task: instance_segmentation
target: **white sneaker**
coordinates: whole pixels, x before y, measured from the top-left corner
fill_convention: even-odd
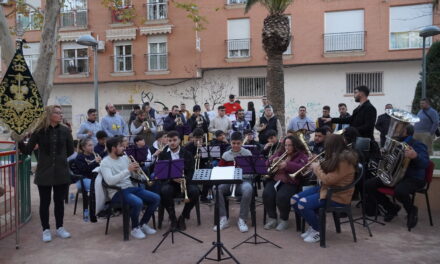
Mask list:
[[[288,227],[288,221],[282,220],[280,220],[276,228],[277,231],[283,231],[287,229]]]
[[[57,229],[56,232],[57,236],[64,239],[72,237],[70,236],[72,235],[63,228],[65,227],[61,227]]]
[[[272,218],[268,218],[268,220],[266,224],[264,225],[264,229],[268,230],[276,228],[277,224],[277,219]]]
[[[146,236],[139,227],[135,227],[137,228],[132,229],[131,234],[134,238],[139,239],[145,239],[146,237]]]
[[[229,222],[226,216],[224,216],[220,218],[220,230],[223,230],[229,227]],[[213,230],[216,231],[217,231],[217,226],[214,226]]]
[[[246,223],[243,219],[239,218],[238,222],[237,223],[238,227],[240,231],[241,232],[243,233],[248,232],[248,227]]]
[[[50,242],[52,239],[52,237],[50,229],[45,229],[43,232],[42,238],[43,242]]]
[[[153,235],[157,233],[157,231],[153,228],[146,224],[143,224],[141,228],[142,232],[146,234],[147,235]]]
[[[315,243],[320,241],[320,236],[319,232],[314,230],[313,228],[312,230],[308,236],[304,239],[304,242],[311,243]]]
[[[310,225],[307,230],[303,233],[301,234],[301,238],[305,239],[308,235],[309,236],[310,233],[313,229]]]

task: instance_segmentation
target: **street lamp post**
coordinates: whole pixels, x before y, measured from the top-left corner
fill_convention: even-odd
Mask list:
[[[440,34],[440,28],[436,26],[427,26],[420,31],[419,36],[423,38],[422,59],[422,93],[421,98],[426,98],[426,56],[425,52],[426,40],[427,37],[436,36],[434,35]]]
[[[97,120],[99,120],[99,104],[98,100],[99,96],[98,79],[98,56],[97,52],[98,48],[98,41],[90,35],[83,35],[78,38],[76,42],[81,45],[88,46],[92,47],[94,52],[94,92],[95,108],[97,112]]]

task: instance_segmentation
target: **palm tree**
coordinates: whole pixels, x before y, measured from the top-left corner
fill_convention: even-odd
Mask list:
[[[265,7],[269,11],[269,15],[264,20],[262,38],[263,47],[267,55],[268,63],[267,68],[266,91],[267,97],[273,107],[275,114],[281,122],[283,129],[285,128],[285,102],[284,83],[283,60],[283,54],[287,49],[291,39],[289,18],[284,13],[287,7],[291,4],[293,0],[248,0],[245,9],[246,14],[254,4],[259,3]]]

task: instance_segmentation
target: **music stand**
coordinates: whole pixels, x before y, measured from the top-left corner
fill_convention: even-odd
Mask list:
[[[166,181],[174,179],[178,179],[184,177],[184,159],[178,159],[176,160],[160,160],[156,162],[154,173],[155,171],[155,180]],[[165,232],[162,239],[154,249],[151,253],[155,253],[168,236],[171,234],[172,245],[174,243],[174,233],[179,233],[196,241],[200,243],[204,242],[174,227]]]
[[[267,173],[267,166],[263,156],[239,156],[235,158],[236,166],[243,169],[243,174],[250,174],[260,176],[258,175],[263,175]],[[245,240],[233,247],[232,250],[246,243],[255,245],[268,243],[273,245],[279,248],[281,248],[280,246],[274,243],[263,237],[257,233],[256,212],[256,203],[255,199],[257,187],[256,184],[256,177],[252,177],[253,192],[251,204],[251,216],[254,223],[254,234]],[[258,238],[263,241],[257,241],[257,237]]]
[[[244,148],[250,151],[251,151],[252,155],[255,156],[259,156],[261,153],[257,146],[255,145],[243,145],[243,149]]]
[[[215,207],[215,222],[217,226],[216,236],[217,234],[217,240],[212,243],[213,246],[198,260],[197,264],[201,263],[205,259],[220,262],[225,260],[232,259],[238,264],[241,263],[229,252],[221,241],[220,221],[219,210],[219,188],[218,188],[220,184],[238,184],[242,182],[242,169],[238,168],[235,168],[234,175],[225,175],[226,177],[222,179],[211,179],[213,169],[200,169],[195,171],[193,178],[193,182],[202,184],[209,183],[216,186],[216,193],[215,200],[216,198]],[[217,258],[208,258],[208,255],[215,249],[217,249]],[[229,256],[225,258],[222,258],[223,252],[224,250]],[[215,168],[220,168],[219,166]]]
[[[375,219],[366,216],[365,209],[366,204],[365,203],[365,176],[366,178],[365,171],[363,175],[361,175],[362,179],[362,190],[361,188],[362,195],[360,203],[361,201],[361,206],[362,216],[359,217],[354,219],[353,222],[363,226],[363,227],[367,228],[368,232],[371,238],[373,236],[371,230],[369,226],[372,224],[376,223],[381,225],[385,225],[385,224]],[[370,151],[370,148],[371,138],[357,137],[354,145],[354,149],[360,152],[365,155],[366,153]],[[341,223],[347,223],[350,221],[345,221]],[[367,168],[366,164],[364,167]]]

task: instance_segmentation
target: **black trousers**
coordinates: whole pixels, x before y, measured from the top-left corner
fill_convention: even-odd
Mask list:
[[[38,188],[40,200],[40,206],[39,210],[41,223],[44,232],[45,229],[50,229],[49,220],[49,206],[50,208],[52,190],[53,188],[54,212],[56,223],[56,228],[63,227],[64,209],[64,200],[68,192],[69,184],[63,184],[61,185],[47,186],[43,186],[39,185]]]
[[[277,218],[277,206],[280,213],[280,218],[286,221],[289,219],[289,215],[291,207],[290,206],[290,198],[299,190],[297,185],[292,184],[280,183],[276,191],[275,188],[276,181],[271,179],[266,182],[263,192],[263,202],[267,213],[270,218]]]
[[[401,202],[407,212],[407,213],[412,209],[410,193],[411,194],[425,185],[425,181],[409,177],[405,177],[396,185],[394,189],[395,193],[395,198],[400,202]],[[382,182],[379,178],[375,177],[375,178],[368,179],[365,183],[365,187],[367,196],[367,204],[376,204],[383,205],[384,209],[388,211],[393,209],[394,205],[389,198],[385,195],[377,191],[377,189],[384,186]]]
[[[176,217],[174,205],[174,201],[173,199],[181,195],[181,191],[180,184],[172,182],[162,184],[160,193],[161,199],[162,204],[167,211],[172,221],[176,221]],[[185,204],[182,214],[183,217],[188,218],[192,209],[195,205],[198,200],[200,195],[200,191],[196,184],[187,184],[187,191],[190,202]]]

